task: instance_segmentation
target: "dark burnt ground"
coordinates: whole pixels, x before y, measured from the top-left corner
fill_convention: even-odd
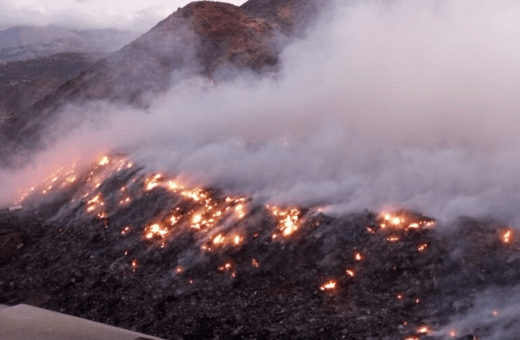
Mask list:
[[[369,211],[338,217],[330,217],[311,209],[297,210],[298,229],[290,235],[284,235],[279,223],[284,220],[272,213],[272,207],[256,206],[242,198],[230,198],[217,190],[169,191],[166,178],[148,176],[134,167],[116,169],[115,160],[113,165],[98,165],[75,177],[73,184],[57,189],[57,184],[45,194],[31,194],[24,202],[25,210],[18,212],[2,212],[0,216],[0,303],[10,305],[25,303],[169,339],[406,339],[430,339],[434,337],[416,334],[418,327],[425,325],[438,330],[452,316],[471,308],[474,294],[491,287],[513,287],[520,278],[520,263],[518,243],[514,238],[504,241],[504,234],[508,229],[493,222],[464,218],[448,228],[427,224],[432,221],[415,213],[401,213],[400,227],[390,227],[392,223]],[[204,204],[220,209],[227,215],[210,227],[193,228],[197,213],[205,211]],[[156,233],[147,237],[154,223],[163,223],[173,215],[177,217],[178,224],[169,228],[165,238]],[[243,219],[229,215],[240,203],[249,206]],[[217,245],[216,234],[226,236],[226,242]],[[335,288],[329,290],[323,285],[335,281]],[[233,244],[234,235],[240,235],[240,244]],[[125,197],[133,198],[127,204],[119,203]],[[102,204],[94,198],[103,197]]]

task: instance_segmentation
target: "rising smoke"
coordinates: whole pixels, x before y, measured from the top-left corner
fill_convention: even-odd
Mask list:
[[[103,104],[103,118],[98,114],[40,158],[63,158],[63,151],[84,157],[116,149],[127,153],[149,167],[183,175],[190,181],[252,195],[257,201],[328,206],[329,212],[340,213],[393,206],[413,208],[440,219],[449,220],[459,215],[492,216],[514,223],[519,217],[520,187],[518,154],[520,150],[517,89],[520,76],[518,39],[520,7],[515,1],[482,2],[468,1],[417,1],[363,1],[337,5],[335,11],[325,13],[320,23],[302,39],[293,42],[282,53],[280,74],[259,79],[251,74],[213,85],[205,79],[191,78],[174,86],[145,112]],[[66,117],[87,113],[90,107],[68,107]]]

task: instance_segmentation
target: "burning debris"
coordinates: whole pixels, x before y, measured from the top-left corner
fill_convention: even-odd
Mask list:
[[[18,243],[26,236],[31,240],[28,245],[4,255],[2,273],[8,273],[0,282],[0,303],[12,304],[22,302],[19,291],[30,289],[51,296],[42,306],[164,337],[203,338],[231,338],[286,337],[307,337],[406,339],[435,339],[437,330],[447,323],[449,316],[466,310],[453,308],[454,304],[470,307],[473,293],[491,285],[510,285],[520,280],[520,256],[513,229],[462,218],[451,236],[436,232],[434,220],[413,212],[401,211],[374,214],[369,212],[334,218],[325,215],[318,210],[270,205],[257,206],[247,197],[226,194],[214,189],[186,186],[180,179],[160,173],[148,174],[124,157],[106,155],[87,168],[71,167],[62,169],[21,198],[24,207],[19,220],[6,220],[3,224],[20,229]],[[132,306],[144,311],[136,320]],[[466,330],[452,329],[453,337]]]

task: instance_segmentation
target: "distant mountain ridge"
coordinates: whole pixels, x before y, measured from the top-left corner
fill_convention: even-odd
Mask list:
[[[110,29],[86,30],[70,30],[65,28],[49,26],[50,27],[14,27],[6,30],[0,31],[0,62],[18,61],[38,58],[60,53],[91,53],[110,52],[118,50],[141,35],[137,32],[125,31]]]

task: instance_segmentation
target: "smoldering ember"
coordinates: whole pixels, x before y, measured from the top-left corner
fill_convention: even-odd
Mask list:
[[[150,166],[120,150],[106,150],[105,154],[65,164],[51,164],[52,171],[0,211],[0,304],[14,306],[22,303],[167,339],[518,339],[519,312],[514,310],[519,301],[520,245],[515,226],[495,217],[459,216],[448,223],[415,209],[400,208],[329,214],[325,204],[274,203],[223,185],[204,186],[192,183],[183,173],[150,170]],[[114,53],[91,47],[31,59],[9,60],[0,65],[2,87],[0,126],[0,165],[7,171],[20,171],[60,140],[52,131],[71,106],[101,101],[141,110],[151,107],[154,94],[164,94],[177,82],[189,82],[191,74],[216,86],[229,83],[246,72],[255,77],[276,77],[284,71],[280,56],[296,40],[302,40],[335,10],[335,2],[323,0],[250,0],[239,7],[221,2],[197,1],[179,9],[154,28]],[[46,50],[32,46],[4,47],[0,55],[19,55]]]

